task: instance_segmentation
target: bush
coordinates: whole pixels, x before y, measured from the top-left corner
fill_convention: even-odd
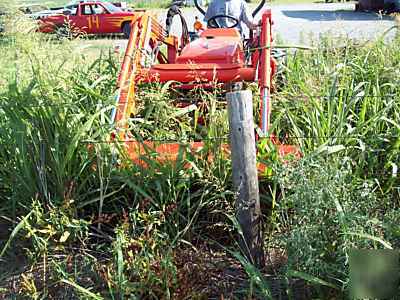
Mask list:
[[[288,257],[288,269],[307,273],[344,288],[348,280],[348,258],[349,250],[356,248],[384,248],[387,243],[391,243],[392,247],[400,246],[398,232],[398,213],[399,205],[379,194],[379,189],[375,182],[358,179],[352,175],[352,166],[350,160],[310,156],[300,161],[298,165],[281,169],[278,176],[283,194],[282,200],[278,203],[279,221],[283,233],[275,236],[275,242],[286,248]]]

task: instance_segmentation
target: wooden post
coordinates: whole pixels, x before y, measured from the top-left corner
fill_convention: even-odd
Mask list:
[[[251,91],[243,91],[231,92],[226,95],[228,106],[230,132],[231,152],[233,175],[233,183],[237,197],[235,205],[236,209],[236,216],[243,233],[243,238],[241,238],[241,245],[242,249],[250,261],[259,267],[263,267],[265,263],[263,247],[263,241],[260,202],[259,196],[258,173],[256,163],[256,152],[254,128],[253,113],[253,104]]]

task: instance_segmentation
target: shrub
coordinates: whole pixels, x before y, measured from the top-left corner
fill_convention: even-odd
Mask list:
[[[282,168],[278,174],[279,181],[283,196],[277,207],[279,214],[279,228],[282,233],[275,235],[275,242],[286,248],[288,257],[288,269],[304,272],[345,288],[348,278],[348,252],[354,248],[381,248],[388,247],[390,243],[393,248],[400,245],[398,235],[398,215],[399,203],[392,202],[390,198],[383,198],[375,181],[361,180],[352,175],[352,165],[349,160],[325,157],[318,157],[314,155],[301,160],[298,165]]]

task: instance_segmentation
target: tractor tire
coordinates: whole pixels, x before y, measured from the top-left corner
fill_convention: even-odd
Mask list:
[[[129,22],[125,22],[122,27],[122,31],[123,33],[125,38],[128,39],[129,39],[131,32],[131,23]]]

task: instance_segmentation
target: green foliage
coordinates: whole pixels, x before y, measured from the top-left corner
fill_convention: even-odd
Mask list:
[[[263,299],[273,299],[272,293],[268,283],[266,279],[262,273],[252,263],[248,261],[248,259],[238,252],[233,252],[232,254],[240,263],[243,267],[250,281],[250,287],[251,285],[250,291],[255,290],[255,294]],[[255,296],[250,293],[249,298]],[[255,286],[255,288],[252,287]]]
[[[1,260],[0,292],[7,283],[7,268],[12,265],[12,250],[23,249],[29,268],[21,268],[17,292],[31,299],[62,297],[89,299],[187,299],[199,294],[182,264],[181,249],[219,244],[239,262],[248,278],[243,294],[273,299],[273,291],[263,273],[248,262],[235,248],[236,228],[230,225],[234,215],[234,194],[231,190],[231,167],[229,157],[220,146],[227,141],[228,126],[225,105],[220,91],[199,91],[186,95],[173,88],[173,83],[138,87],[137,113],[129,121],[130,130],[136,139],[180,140],[180,152],[175,163],[156,160],[159,154],[147,146],[141,158],[145,166],[132,163],[118,141],[111,143],[109,138],[115,129],[110,122],[119,63],[112,53],[102,53],[94,57],[71,46],[81,41],[60,41],[35,33],[8,32],[0,38],[1,57],[0,90],[0,215],[14,225],[9,238],[0,239]],[[300,278],[311,285],[340,290],[347,286],[347,252],[354,247],[377,248],[400,247],[398,163],[400,142],[398,66],[400,62],[399,41],[385,43],[379,41],[359,47],[349,42],[339,48],[328,38],[319,44],[315,52],[297,52],[289,56],[283,80],[273,96],[273,131],[278,141],[300,145],[303,157],[299,160],[293,157],[279,158],[279,147],[267,139],[259,140],[258,161],[265,163],[267,180],[261,180],[261,197],[267,225],[265,234],[268,244],[286,249],[289,259],[282,275],[288,278]],[[171,98],[200,98],[186,107],[177,107]],[[205,139],[205,146],[196,153],[190,152],[189,141]],[[253,84],[255,108],[259,105],[256,88]],[[20,26],[30,30],[32,25],[28,22]],[[208,270],[211,265],[203,265],[201,270]]]
[[[394,212],[399,210],[399,204],[393,203],[391,198],[382,196],[375,182],[366,180],[356,180],[352,174],[353,170],[351,160],[342,161],[324,156],[319,158],[314,155],[304,159],[295,167],[283,168],[277,175],[284,196],[278,204],[279,217],[278,228],[282,235],[275,236],[275,241],[282,243],[287,250],[288,262],[287,268],[302,272],[319,278],[337,286],[346,286],[348,278],[348,255],[350,250],[354,248],[371,248],[398,247],[400,240],[394,236],[391,228],[397,227],[398,217],[394,217]],[[392,217],[387,217],[388,212]]]
[[[16,213],[16,202],[19,206],[28,204],[33,199],[37,198],[49,204],[58,206],[67,201],[79,203],[80,199],[87,199],[86,193],[90,194],[96,188],[96,172],[93,172],[93,166],[96,162],[95,152],[88,151],[89,144],[84,140],[104,139],[107,133],[106,128],[112,99],[104,91],[112,91],[111,87],[114,80],[109,81],[116,70],[111,57],[100,58],[85,71],[76,69],[73,73],[61,75],[63,67],[63,61],[56,73],[49,69],[47,64],[34,54],[27,52],[27,59],[32,60],[32,70],[33,78],[28,82],[14,80],[7,91],[0,95],[0,113],[2,117],[2,126],[0,132],[1,151],[0,156],[5,163],[0,167],[0,172],[2,176],[1,189],[10,192],[3,200],[12,203],[12,214]],[[18,78],[25,73],[16,73]]]
[[[319,45],[318,51],[308,52],[296,52],[293,56],[289,56],[284,85],[275,96],[274,127],[277,135],[289,142],[299,144],[304,153],[315,151],[330,152],[342,149],[341,155],[350,157],[353,163],[353,175],[363,179],[378,180],[383,191],[393,193],[393,187],[400,185],[396,171],[399,163],[400,127],[399,121],[400,111],[400,93],[398,81],[399,47],[399,39],[388,43],[378,40],[359,47],[348,41],[343,41],[343,46],[337,47],[334,40],[326,40]]]
[[[117,236],[114,245],[114,263],[111,265],[113,278],[112,284],[116,287],[112,292],[118,299],[125,299],[130,297],[154,299],[167,298],[171,298],[178,287],[176,272],[177,272],[172,251],[167,236],[153,226],[153,221],[150,216],[143,213],[136,213],[134,222],[143,222],[145,231],[138,235],[135,228],[138,224],[126,222],[121,227],[117,229]]]
[[[22,254],[31,267],[29,271],[22,271],[17,291],[9,288],[10,293],[18,293],[32,299],[52,297],[57,298],[63,293],[69,297],[123,299],[127,297],[172,298],[177,294],[190,293],[179,288],[177,266],[175,249],[184,243],[190,244],[191,238],[209,234],[217,228],[223,235],[231,230],[224,222],[227,213],[232,212],[233,194],[229,191],[230,165],[226,163],[218,143],[207,141],[204,149],[195,155],[191,153],[185,140],[203,135],[218,136],[225,129],[218,125],[224,123],[223,114],[216,110],[214,94],[203,94],[205,105],[209,111],[208,127],[195,130],[200,127],[192,122],[188,115],[194,112],[174,108],[168,101],[167,87],[157,86],[145,88],[138,104],[138,115],[143,121],[131,120],[131,131],[139,138],[177,139],[182,140],[181,152],[176,163],[159,162],[155,158],[159,155],[149,148],[142,158],[148,167],[132,164],[118,143],[108,143],[114,128],[109,125],[118,69],[116,59],[111,53],[102,54],[94,59],[72,50],[70,41],[53,41],[45,36],[33,34],[29,37],[10,33],[11,44],[4,45],[5,57],[3,66],[11,71],[3,75],[8,85],[0,87],[0,198],[1,214],[18,223],[8,241],[0,242],[2,259],[12,265],[11,250],[24,243]],[[7,271],[1,276],[1,286],[7,286]],[[7,62],[8,57],[17,57],[14,63]],[[211,154],[215,160],[208,160]]]
[[[317,286],[333,285],[345,289],[348,282],[348,253],[353,248],[396,248],[399,244],[397,212],[399,208],[399,177],[397,171],[400,158],[399,146],[400,130],[399,122],[400,106],[400,92],[398,88],[399,40],[395,39],[389,43],[379,40],[359,46],[350,41],[345,41],[338,48],[336,40],[326,39],[317,44],[318,50],[311,52],[297,52],[288,57],[284,80],[275,96],[273,129],[282,142],[298,144],[302,150],[304,157],[298,164],[287,164],[280,168],[273,163],[276,181],[281,197],[276,202],[278,218],[273,220],[276,230],[271,236],[272,240],[286,249],[288,254],[287,277],[299,277]]]

